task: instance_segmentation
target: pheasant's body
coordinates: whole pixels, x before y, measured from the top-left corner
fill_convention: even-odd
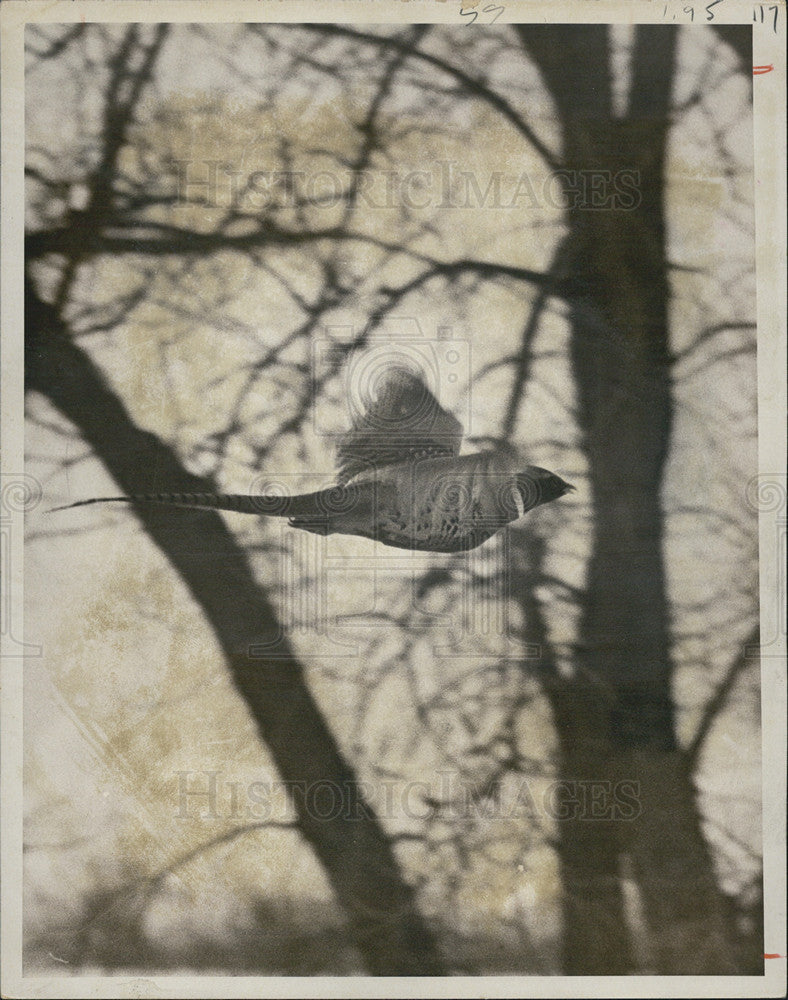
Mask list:
[[[289,518],[289,525],[322,535],[338,533],[373,539],[389,546],[413,550],[451,552],[474,548],[537,505],[558,498],[573,487],[546,470],[529,465],[523,470],[511,448],[458,456],[462,427],[440,405],[420,379],[397,369],[384,381],[378,398],[343,437],[339,447],[340,468],[338,485],[317,492],[287,497],[185,493],[158,493],[81,501],[68,506],[114,501],[208,508]]]
[[[495,453],[479,453],[461,457],[446,456],[393,465],[355,476],[344,488],[326,492],[334,501],[334,510],[314,520],[307,516],[291,516],[291,525],[322,534],[341,533],[371,538],[390,546],[414,550],[451,552],[478,546],[521,514],[524,504],[517,505],[514,476],[504,466],[501,456]]]

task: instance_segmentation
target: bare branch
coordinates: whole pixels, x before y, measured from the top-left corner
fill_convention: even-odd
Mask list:
[[[415,48],[410,43],[403,41],[400,37],[376,35],[339,25],[310,24],[305,26],[311,31],[330,35],[350,38],[383,48],[395,48],[403,52],[407,57],[424,63],[452,77],[464,87],[468,95],[480,99],[496,110],[520,132],[540,155],[551,169],[558,169],[560,164],[559,160],[538,137],[525,120],[504,97],[492,89],[487,84],[441,58]]]
[[[695,733],[686,751],[687,758],[691,766],[697,766],[699,758],[709,734],[725,705],[737,681],[746,668],[752,664],[757,654],[760,638],[760,626],[756,624],[740,647],[738,654],[730,665],[718,687],[706,706]]]

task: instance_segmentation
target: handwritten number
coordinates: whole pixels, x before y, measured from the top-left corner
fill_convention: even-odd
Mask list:
[[[496,5],[491,3],[481,9],[483,13],[495,14],[490,18],[489,23],[494,23],[505,9],[504,5]],[[472,18],[466,23],[473,24],[478,17],[478,11],[472,10],[467,10],[460,8],[460,16]]]
[[[773,12],[772,28],[774,33],[777,33],[778,18],[779,12],[779,5],[772,5],[768,7],[769,11]],[[760,23],[765,23],[764,8],[765,7],[761,6],[758,8],[760,11]],[[758,21],[758,10],[756,9],[753,14],[753,20],[756,24]]]
[[[711,0],[704,7],[706,14],[706,22],[714,21],[715,15],[713,9],[724,0]],[[775,4],[768,7],[768,11],[773,13],[772,26],[774,33],[777,33],[779,16],[780,5]],[[762,24],[766,21],[764,10],[762,3],[753,10],[753,22],[758,23],[759,19]],[[683,13],[690,15],[690,21],[694,23],[694,6],[690,5],[683,7]],[[663,20],[666,19],[668,10],[667,2],[663,7]],[[484,10],[496,9],[500,9],[489,6]],[[676,20],[675,12],[672,16],[672,21]]]

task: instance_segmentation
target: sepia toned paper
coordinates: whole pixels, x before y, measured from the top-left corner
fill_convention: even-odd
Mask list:
[[[785,6],[725,0],[708,4],[459,2],[9,3],[2,5],[2,452],[3,996],[781,996],[785,989],[785,292]],[[78,504],[134,494],[178,500]]]

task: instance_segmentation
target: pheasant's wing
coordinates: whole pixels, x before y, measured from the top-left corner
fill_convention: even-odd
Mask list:
[[[337,449],[338,481],[343,484],[360,474],[385,466],[427,457],[456,456],[459,452],[464,429],[459,421],[441,406],[422,378],[402,367],[392,367],[385,372],[378,382],[374,398],[367,402],[365,410],[354,418],[350,429],[339,438]]]

